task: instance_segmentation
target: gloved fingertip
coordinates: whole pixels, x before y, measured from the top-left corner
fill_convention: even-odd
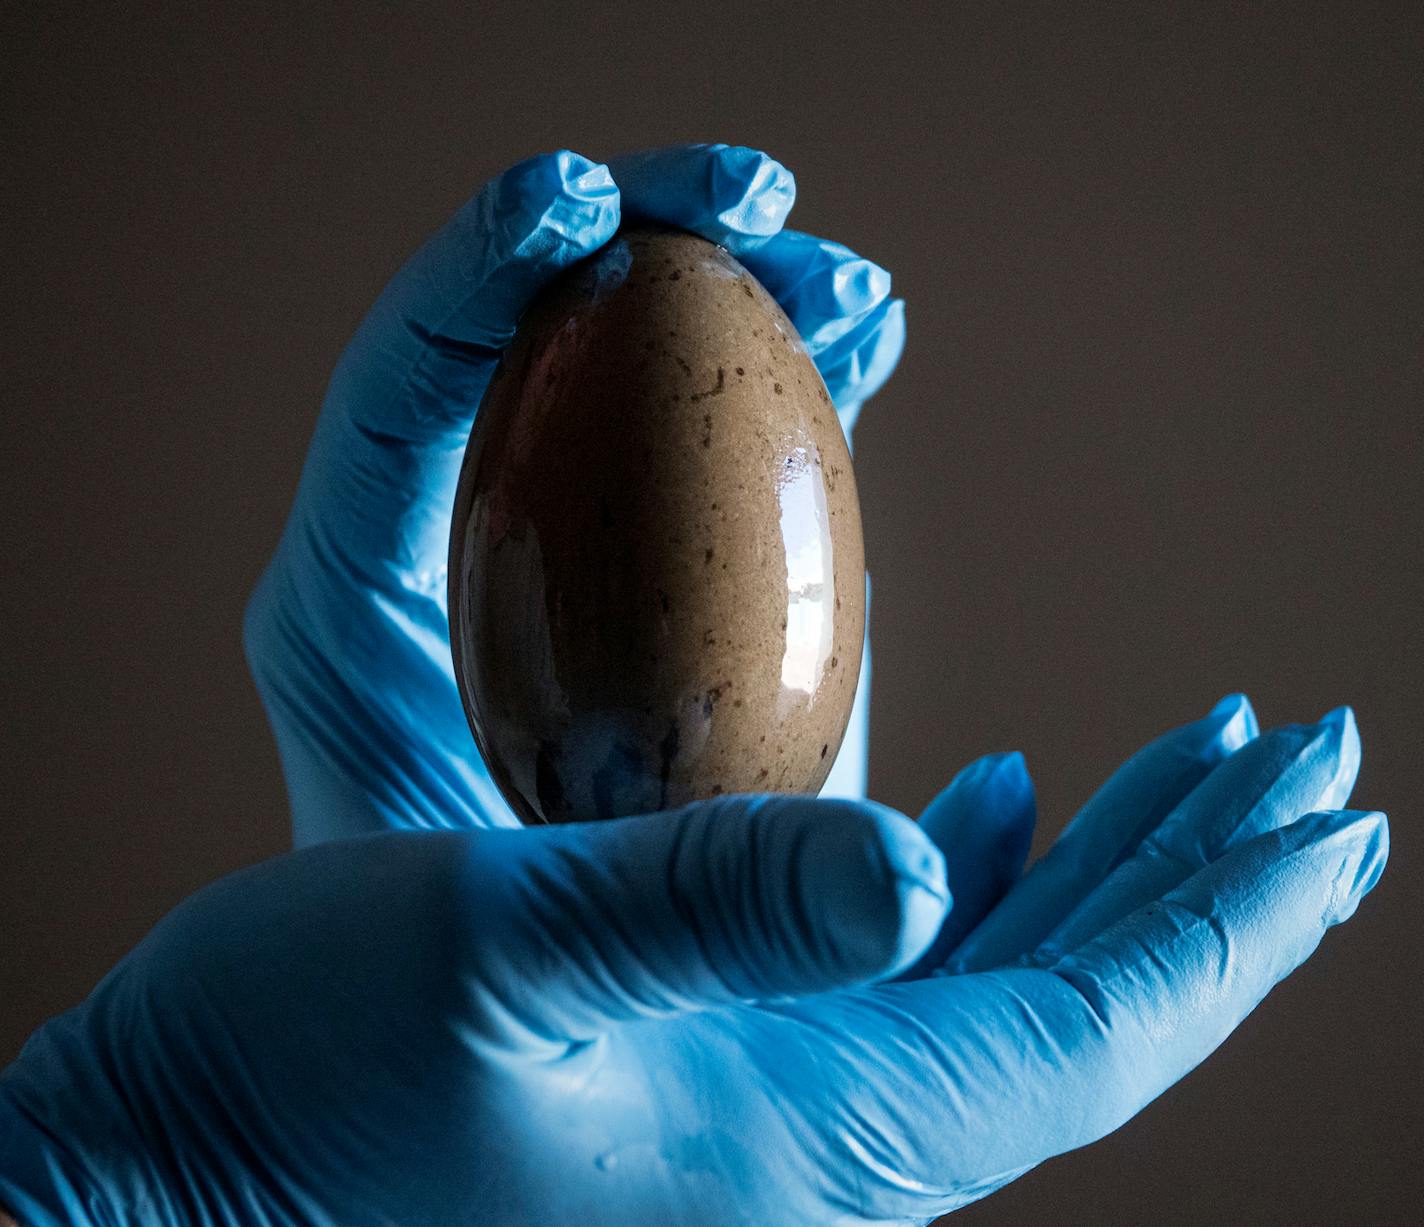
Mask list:
[[[558,197],[578,191],[574,185],[593,176],[588,188],[597,191],[597,169],[600,164],[571,150],[563,149],[534,155],[511,166],[485,186],[477,198],[496,209],[501,217],[540,212]]]
[[[482,263],[496,268],[513,260],[557,268],[579,259],[609,240],[620,221],[620,193],[607,166],[567,149],[532,157],[508,169],[477,198],[481,208],[483,231],[494,239]],[[475,270],[478,275],[489,268]]]
[[[1225,696],[1216,703],[1208,714],[1212,717],[1220,716],[1225,717],[1240,709],[1243,703],[1247,702],[1247,697],[1244,693],[1236,692]]]
[[[890,293],[892,278],[888,270],[863,257],[856,256],[835,263],[832,274],[832,289],[835,304],[843,315],[855,315],[867,310],[884,300]]]
[[[1012,866],[1013,877],[1021,872],[1031,844],[1036,821],[1036,791],[1022,752],[1015,751],[1005,755],[994,776],[992,793],[988,802],[1000,815],[1001,843],[1001,857]]]
[[[1225,697],[1212,708],[1203,722],[1214,731],[1205,748],[1206,757],[1226,757],[1259,734],[1259,725],[1253,707],[1245,694],[1237,693]]]
[[[1348,705],[1342,705],[1329,711],[1321,717],[1318,723],[1322,725],[1329,725],[1343,729],[1356,723],[1352,707]]]
[[[963,811],[971,811],[979,818],[990,817],[997,827],[1019,823],[1025,811],[1032,815],[1035,809],[1035,793],[1024,755],[1019,751],[985,754],[960,772],[941,796],[953,791],[958,794],[957,806]]]
[[[1016,797],[1025,796],[1031,800],[1033,795],[1033,785],[1024,754],[1019,750],[986,755],[982,761],[990,765],[990,776],[995,788],[1002,794]]]
[[[929,947],[941,929],[953,906],[953,896],[946,885],[937,890],[918,885],[906,888],[901,901],[901,922],[897,940],[881,958],[879,975],[890,976],[914,963]]]
[[[1020,872],[1029,849],[1036,820],[1036,792],[1022,752],[1014,751],[983,756],[962,770],[932,801],[920,818],[920,827],[951,859],[953,866],[992,880],[995,889],[1004,889]],[[960,890],[951,873],[951,889]]]
[[[871,846],[881,854],[889,880],[906,889],[919,889],[947,904],[949,895],[944,858],[939,849],[921,835],[913,825],[897,817],[889,827],[882,827],[880,838],[873,840]]]
[[[618,193],[608,166],[604,163],[595,161],[569,150],[559,150],[554,156],[566,192],[571,198],[592,201],[600,200]]]
[[[560,153],[561,190],[555,191],[542,215],[542,227],[559,234],[583,253],[591,252],[611,238],[621,220],[620,193],[607,166],[567,151]]]
[[[1321,718],[1318,725],[1328,736],[1338,760],[1337,779],[1342,787],[1351,787],[1357,773],[1361,755],[1361,744],[1358,726],[1353,710],[1348,705],[1333,710]],[[1343,795],[1331,807],[1343,806],[1345,799]]]
[[[1318,802],[1322,810],[1339,809],[1345,805],[1356,781],[1361,760],[1362,748],[1356,720],[1352,708],[1343,705],[1325,714],[1315,726],[1317,736],[1314,744],[1318,746],[1323,738],[1325,752],[1333,758],[1334,771]]]
[[[749,147],[720,145],[708,147],[713,154],[711,203],[716,220],[725,228],[727,237],[734,235],[752,239],[769,237],[780,231],[795,201],[795,178],[790,170],[766,153]]]
[[[1366,857],[1362,858],[1361,872],[1357,873],[1353,887],[1357,901],[1373,890],[1382,876],[1388,861],[1390,849],[1390,831],[1387,815],[1380,811],[1369,811],[1361,822],[1368,830],[1368,845]]]
[[[698,144],[633,152],[610,158],[610,169],[621,190],[626,214],[690,230],[737,253],[757,250],[772,236],[779,233],[795,199],[795,177],[779,161],[756,149],[721,144]]]
[[[1243,693],[1238,692],[1227,695],[1217,702],[1208,714],[1208,720],[1219,720],[1226,726],[1237,720],[1248,737],[1257,735],[1259,731],[1259,724],[1253,707],[1247,695]]]
[[[1306,815],[1279,830],[1286,853],[1306,853],[1322,861],[1321,870],[1331,875],[1329,895],[1322,920],[1325,925],[1339,924],[1353,915],[1359,903],[1378,883],[1387,862],[1390,847],[1387,817],[1380,811],[1320,810]]]
[[[1260,723],[1255,709],[1246,694],[1240,696],[1241,701],[1242,731],[1242,743],[1253,739],[1260,735]]]
[[[890,294],[893,280],[888,270],[840,243],[786,228],[757,247],[742,252],[744,263],[775,297],[792,320],[813,355],[829,349],[859,327],[867,313],[880,305]]]
[[[1382,875],[1388,860],[1390,845],[1389,827],[1386,814],[1379,811],[1344,811],[1360,815],[1351,826],[1360,842],[1360,855],[1350,863],[1353,870],[1349,885],[1350,911],[1376,886]]]
[[[806,881],[817,883],[820,917],[812,923],[825,927],[831,957],[842,972],[868,979],[891,974],[915,959],[936,936],[952,903],[944,858],[938,848],[904,816],[874,802],[847,802],[819,815],[810,830],[805,853]]]
[[[872,309],[851,333],[813,356],[834,403],[864,402],[876,393],[890,377],[902,356],[906,337],[904,300],[894,298]]]

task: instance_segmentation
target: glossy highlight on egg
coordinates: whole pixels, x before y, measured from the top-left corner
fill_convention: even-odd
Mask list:
[[[859,507],[847,444],[824,384],[789,319],[753,275],[723,248],[682,231],[636,224],[563,275],[528,309],[480,404],[462,468],[452,520],[448,596],[454,672],[472,732],[489,770],[516,814],[526,823],[590,820],[674,808],[689,801],[737,791],[817,792],[826,779],[845,731],[859,676],[864,630],[865,573]]]

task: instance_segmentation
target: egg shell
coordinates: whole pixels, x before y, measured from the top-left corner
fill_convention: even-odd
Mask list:
[[[609,244],[555,281],[526,312],[479,406],[462,469],[453,513],[449,578],[451,643],[459,691],[479,750],[514,812],[526,823],[583,820],[670,809],[690,801],[738,792],[818,792],[845,732],[859,677],[864,631],[865,576],[859,505],[847,444],[827,390],[792,323],[766,289],[726,250],[697,236],[653,226],[626,226]]]

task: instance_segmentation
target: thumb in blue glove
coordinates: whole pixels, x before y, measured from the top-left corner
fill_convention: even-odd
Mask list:
[[[787,1180],[804,1161],[787,1106],[757,1067],[797,1048],[790,1036],[753,1052],[734,1016],[712,1008],[805,997],[871,982],[906,965],[932,938],[947,909],[942,856],[910,821],[870,802],[734,796],[647,818],[526,830],[387,834],[321,844],[235,874],[202,891],[170,914],[79,1008],[41,1028],[0,1083],[0,1198],[29,1226],[127,1221],[161,1224],[521,1223],[576,1215],[587,1223],[738,1220],[698,1209],[702,1195],[748,1200],[748,1222],[804,1222],[812,1187],[788,1198]],[[736,1118],[709,1119],[707,1104],[731,1097]]]

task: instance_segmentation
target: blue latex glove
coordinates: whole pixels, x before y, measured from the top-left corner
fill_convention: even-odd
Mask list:
[[[1123,767],[1078,816],[1048,857],[1012,886],[1032,818],[1032,790],[1017,755],[972,765],[931,806],[920,827],[871,801],[733,795],[661,815],[532,829],[384,833],[311,846],[219,881],[173,911],[79,1008],[42,1027],[0,1082],[0,1200],[30,1227],[58,1224],[493,1224],[862,1224],[923,1221],[987,1194],[1043,1159],[1108,1133],[1200,1061],[1375,883],[1386,855],[1382,816],[1304,810],[1345,800],[1359,754],[1348,713],[1250,739],[1250,711],[1238,700],[1154,743]],[[917,978],[884,982],[935,943],[936,962]],[[960,895],[946,926],[947,880]]]
[[[300,843],[398,827],[461,827],[456,832],[398,831],[320,844],[223,880],[176,910],[79,1008],[42,1028],[0,1082],[0,1199],[29,1223],[517,1223],[578,1217],[590,1223],[820,1223],[924,1219],[984,1194],[1034,1163],[1111,1130],[1203,1057],[1374,883],[1386,853],[1379,816],[1301,813],[1344,803],[1359,751],[1348,717],[1260,737],[1240,699],[1151,746],[1113,777],[1042,864],[1015,884],[1033,820],[1032,789],[1016,755],[983,760],[959,776],[925,813],[921,829],[869,801],[736,797],[618,823],[507,831],[511,819],[477,761],[450,680],[442,572],[449,502],[471,411],[522,303],[549,275],[611,234],[621,198],[604,171],[569,154],[523,163],[479,197],[392,282],[337,368],[289,530],[248,616],[248,646],[278,733]],[[833,245],[781,231],[790,177],[762,154],[714,148],[660,152],[613,164],[624,204],[727,241],[780,297],[814,349],[846,417],[893,367],[904,332],[884,274]]]
[[[454,490],[476,406],[527,302],[556,273],[609,240],[625,211],[684,227],[731,249],[777,298],[806,341],[846,426],[891,373],[904,346],[904,304],[889,297],[890,275],[838,244],[782,228],[795,196],[792,174],[764,154],[744,148],[697,146],[634,154],[601,166],[569,152],[532,159],[513,168],[479,194],[398,273],[364,321],[334,372],[288,528],[248,611],[248,656],[273,723],[291,794],[296,844],[369,830],[517,825],[477,752],[459,701],[447,639],[446,564]],[[869,666],[868,647],[848,733],[823,795],[864,796]]]

